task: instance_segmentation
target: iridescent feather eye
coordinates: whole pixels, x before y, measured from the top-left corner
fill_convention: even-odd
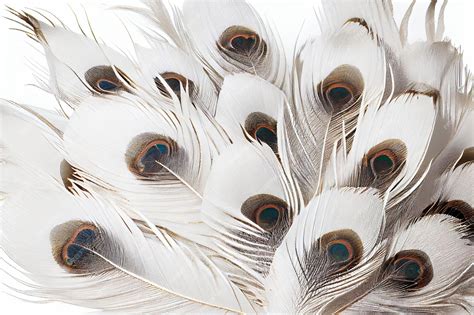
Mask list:
[[[171,170],[176,170],[180,162],[186,159],[185,153],[174,140],[169,137],[163,135],[152,133],[144,133],[138,135],[131,141],[126,153],[125,158],[127,164],[130,171],[142,179],[149,178],[155,180],[158,175],[162,180],[164,175],[170,175],[169,179],[173,178]]]
[[[196,92],[194,83],[183,76],[177,73],[171,72],[166,72],[161,74],[160,74],[162,78],[178,98],[181,99],[181,88],[188,92],[192,98]],[[169,92],[162,81],[157,77],[153,79],[161,94],[169,98],[172,98]]]
[[[228,45],[230,49],[241,54],[251,54],[251,52],[255,49],[257,44],[258,36],[256,33],[250,32],[241,32],[243,33],[238,33],[233,36],[229,41]]]
[[[325,92],[326,100],[334,107],[339,108],[350,104],[354,102],[354,96],[355,92],[353,87],[347,83],[341,82],[339,83],[334,83],[328,86]]]
[[[271,117],[263,113],[259,112],[255,112],[250,114],[247,118],[245,122],[245,128],[248,133],[255,139],[263,143],[265,143],[276,153],[278,153],[277,124],[276,121]]]
[[[338,263],[338,264],[350,261],[352,259],[354,251],[351,244],[342,238],[341,240],[335,240],[329,243],[327,247],[327,252],[329,257],[334,263]]]
[[[110,66],[97,66],[88,70],[85,74],[85,78],[87,82],[96,92],[100,93],[113,94],[125,89],[123,84],[117,76],[116,73],[122,74],[119,68],[114,68]],[[123,79],[125,80],[126,76],[123,73]]]
[[[276,130],[272,126],[266,125],[259,125],[261,126],[257,126],[257,128],[255,131],[254,135],[255,139],[256,139],[270,146],[275,152],[277,145],[277,139]]]
[[[353,105],[357,104],[364,89],[364,82],[360,71],[355,67],[348,65],[341,65],[335,69],[321,82],[316,86],[317,94],[317,98],[325,110],[329,114],[335,114],[343,112],[353,107]]]
[[[376,145],[369,150],[362,160],[360,174],[357,185],[361,187],[373,187],[383,191],[389,187],[389,186],[401,171],[406,159],[407,150],[405,144],[401,141],[397,139],[390,139]]]
[[[80,268],[89,255],[93,255],[91,252],[91,248],[93,244],[97,237],[98,231],[96,227],[92,225],[84,224],[77,229],[71,237],[69,241],[64,245],[62,253],[62,257],[64,264],[71,268]]]
[[[288,220],[288,206],[286,202],[276,196],[265,194],[259,194],[261,195],[256,195],[249,198],[242,204],[241,210],[244,215],[263,229],[269,233]]]
[[[172,153],[172,144],[165,139],[156,139],[146,144],[136,157],[134,164],[134,170],[139,174],[143,176],[151,176],[158,173],[163,169],[162,164],[166,163]]]
[[[101,242],[101,232],[96,226],[90,223],[78,221],[70,221],[55,227],[51,233],[51,242],[53,250],[53,256],[60,265],[68,271],[75,273],[89,272],[98,268],[101,263],[99,258],[95,254],[99,249]]]
[[[255,223],[265,230],[270,231],[276,226],[281,219],[284,210],[279,206],[271,204],[266,204],[258,208],[255,212],[255,217],[254,219]]]
[[[262,62],[266,56],[267,50],[267,45],[256,32],[248,28],[241,26],[231,26],[222,33],[217,43],[217,47],[222,53],[224,57],[228,58],[229,62],[235,61],[246,66],[251,67]]]
[[[326,256],[332,268],[335,268],[337,272],[348,269],[356,265],[361,260],[363,248],[362,243],[358,235],[354,231],[347,229],[330,232],[325,234],[320,239],[320,243],[322,254]]]
[[[370,159],[370,165],[373,173],[375,177],[383,176],[384,175],[393,172],[394,168],[396,167],[397,161],[396,155],[390,149],[386,149],[375,153]]]
[[[424,252],[417,250],[404,250],[396,254],[388,263],[386,267],[387,271],[389,274],[389,279],[403,288],[410,290],[420,289],[428,284],[433,279],[433,272],[431,262],[428,256]]]

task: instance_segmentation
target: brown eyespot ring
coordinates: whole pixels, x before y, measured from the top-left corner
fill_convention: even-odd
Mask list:
[[[162,78],[179,99],[181,100],[181,85],[184,90],[188,92],[191,99],[195,96],[196,92],[196,88],[194,82],[188,79],[180,74],[173,72],[165,72],[160,74]],[[171,98],[171,96],[169,92],[161,80],[155,76],[154,81],[160,93],[166,97]]]
[[[374,155],[370,157],[370,166],[375,177],[382,176],[391,173],[397,165],[397,157],[394,152],[389,149],[385,149],[375,153]]]
[[[363,158],[361,164],[361,169],[360,173],[357,177],[358,183],[353,183],[360,187],[373,187],[378,189],[383,192],[387,189],[395,178],[401,171],[406,160],[407,150],[405,144],[401,141],[397,139],[388,139],[376,145],[369,150]]]
[[[467,203],[461,200],[450,200],[448,201],[442,201],[431,204],[423,210],[422,215],[423,216],[435,214],[445,214],[453,217],[458,219],[462,221],[468,225],[471,231],[474,231],[474,209]]]
[[[255,139],[263,143],[265,143],[276,153],[278,153],[277,124],[276,120],[269,116],[263,113],[259,112],[256,112],[249,114],[245,122],[245,130]]]
[[[115,69],[111,66],[102,65],[100,66],[96,66],[86,71],[85,78],[88,84],[98,93],[113,94],[125,89],[125,88],[121,80],[117,77],[116,72],[120,74],[123,80],[128,82],[127,77],[120,69],[116,68]]]
[[[217,43],[217,47],[227,61],[237,66],[241,64],[247,67],[252,67],[261,63],[262,63],[267,54],[267,46],[264,40],[254,31],[246,27],[234,25],[227,28],[221,35]]]
[[[70,273],[87,273],[93,271],[99,271],[100,267],[106,265],[94,252],[98,250],[102,242],[102,233],[98,227],[91,223],[79,221],[70,221],[55,227],[51,232],[50,238],[53,252],[53,256],[60,266]]]
[[[246,217],[268,232],[272,232],[276,228],[288,220],[288,206],[285,201],[275,196],[267,194],[259,194],[249,198],[242,204],[241,211]]]
[[[386,273],[391,281],[395,283],[404,289],[411,290],[419,289],[429,284],[433,277],[433,270],[431,262],[428,256],[423,252],[419,250],[404,250],[399,252],[392,258],[387,261],[384,268]]]
[[[351,84],[344,82],[336,82],[338,83],[333,83],[326,87],[324,93],[325,91],[325,96],[327,101],[331,104],[333,108],[343,107],[344,106],[353,103],[354,101],[355,88]]]
[[[172,154],[173,146],[171,142],[164,139],[156,139],[146,144],[136,157],[134,163],[133,162],[135,172],[143,176],[152,176],[162,171],[162,164],[166,162]]]
[[[360,100],[364,87],[364,81],[362,75],[358,69],[349,65],[341,65],[333,70],[328,76],[315,87],[315,97],[321,104],[326,112],[332,115],[347,111],[354,108],[354,105],[360,104]]]
[[[155,180],[158,175],[162,179],[176,179],[168,170],[170,169],[176,171],[180,163],[186,159],[186,154],[178,145],[174,140],[169,137],[163,135],[152,133],[144,133],[138,135],[131,141],[126,153],[125,158],[126,163],[130,171],[142,179],[146,179]]]
[[[339,272],[347,270],[358,264],[363,254],[363,247],[362,242],[357,234],[352,230],[346,229],[325,233],[319,240],[321,250],[331,264],[331,266],[335,268],[335,272]]]
[[[270,231],[274,229],[277,225],[281,219],[285,210],[281,207],[277,205],[271,204],[265,204],[260,207],[255,211],[254,218],[255,223],[265,230]]]

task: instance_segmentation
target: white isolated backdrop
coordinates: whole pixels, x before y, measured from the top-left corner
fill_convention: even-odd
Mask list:
[[[134,40],[141,38],[133,32],[133,23],[138,19],[129,13],[110,10],[111,5],[126,5],[141,6],[140,0],[0,0],[0,4],[7,5],[19,10],[26,8],[41,8],[54,14],[73,30],[78,31],[75,14],[83,27],[87,25],[87,15],[90,21],[95,34],[102,40],[113,47],[119,47],[129,54],[133,51],[130,38],[124,26],[131,30]],[[18,102],[52,109],[56,107],[56,100],[50,95],[33,86],[35,82],[31,67],[32,63],[47,66],[42,58],[40,46],[27,38],[23,33],[8,29],[16,27],[15,23],[4,18],[0,18],[0,98],[9,99]],[[320,0],[248,0],[280,35],[288,56],[291,57],[293,46],[304,22],[304,31],[300,36],[300,41],[311,32],[315,14]],[[472,35],[474,31],[474,20],[472,16],[474,0],[449,0],[445,14],[446,34],[464,53],[464,62],[474,68],[474,42]],[[13,292],[3,285],[0,294],[0,314],[84,314],[90,310],[56,302],[44,304],[29,303],[12,296]],[[413,11],[409,32],[409,40],[413,41],[425,38],[424,16],[430,0],[418,0]],[[396,20],[398,24],[412,0],[393,0]],[[0,271],[1,283],[7,284],[12,282],[7,273]],[[10,16],[0,5],[0,16]],[[183,0],[169,0],[178,6]],[[218,9],[219,0],[214,0]],[[441,0],[439,2],[437,9],[441,6]]]

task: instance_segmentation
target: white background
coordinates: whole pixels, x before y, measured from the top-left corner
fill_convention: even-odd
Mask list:
[[[30,85],[35,82],[32,73],[29,63],[45,64],[38,51],[39,45],[35,44],[22,33],[8,30],[11,26],[16,28],[15,23],[2,18],[0,22],[0,98],[10,99],[15,101],[43,107],[53,107],[55,103],[54,98]],[[124,30],[121,20],[128,24],[127,14],[107,10],[108,6],[120,4],[140,5],[139,0],[61,0],[0,0],[0,4],[5,4],[17,9],[32,8],[41,8],[53,13],[74,30],[77,30],[73,13],[76,12],[82,25],[87,25],[84,10],[88,15],[95,33],[103,40],[108,43],[129,50],[131,49],[130,40]],[[314,14],[314,6],[318,4],[318,0],[311,1],[279,0],[268,1],[258,0],[249,0],[259,12],[270,21],[271,25],[278,30],[286,47],[291,48],[303,21],[311,19]],[[474,66],[474,20],[472,16],[474,9],[474,0],[450,0],[446,10],[446,28],[445,35],[464,51],[465,63]],[[38,304],[27,303],[7,295],[4,289],[0,294],[0,314],[81,314],[88,310],[58,303]],[[409,31],[409,40],[424,39],[424,16],[429,0],[418,0],[413,13]],[[394,0],[395,19],[399,22],[411,0]],[[0,16],[9,16],[4,8],[0,7]],[[0,277],[8,283],[8,278],[4,273],[0,273]]]

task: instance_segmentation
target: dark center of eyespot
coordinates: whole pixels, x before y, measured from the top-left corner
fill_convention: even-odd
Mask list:
[[[277,136],[275,132],[271,129],[267,127],[260,127],[255,131],[255,135],[256,139],[267,144],[272,148],[276,146],[277,144]]]
[[[240,36],[235,36],[231,41],[231,45],[236,51],[244,53],[248,53],[252,51],[252,49],[254,49],[256,43],[256,39],[255,36],[250,36],[238,35]]]
[[[90,253],[90,246],[96,238],[96,231],[89,229],[84,229],[78,233],[73,241],[68,245],[67,245],[65,261],[66,264],[73,267],[79,262],[88,254]]]
[[[348,261],[350,258],[350,252],[346,245],[342,243],[333,243],[328,246],[328,254],[332,261],[339,263]]]
[[[106,91],[115,91],[118,89],[118,85],[108,80],[102,79],[97,82],[97,85],[101,90]]]
[[[274,207],[266,207],[259,211],[257,219],[257,224],[264,229],[268,230],[269,229],[273,228],[277,223],[279,219],[280,213],[278,209]]]
[[[382,173],[390,172],[394,165],[394,161],[387,155],[382,154],[374,158],[372,163],[374,172],[377,174]]]
[[[166,144],[162,143],[158,143],[153,145],[148,149],[140,160],[141,167],[143,173],[155,173],[161,170],[161,166],[158,162],[162,162],[163,158],[169,155],[169,148]]]
[[[171,89],[178,95],[178,94],[180,91],[181,82],[177,79],[175,78],[171,78],[169,79],[165,79],[165,80]]]
[[[347,87],[341,86],[337,86],[333,87],[330,87],[326,94],[330,102],[335,105],[341,105],[349,103],[352,100],[353,96],[351,92]]]
[[[396,276],[398,280],[400,280],[410,282],[416,282],[420,277],[422,272],[421,267],[418,262],[408,259],[401,259],[397,261],[395,266],[396,270]]]

